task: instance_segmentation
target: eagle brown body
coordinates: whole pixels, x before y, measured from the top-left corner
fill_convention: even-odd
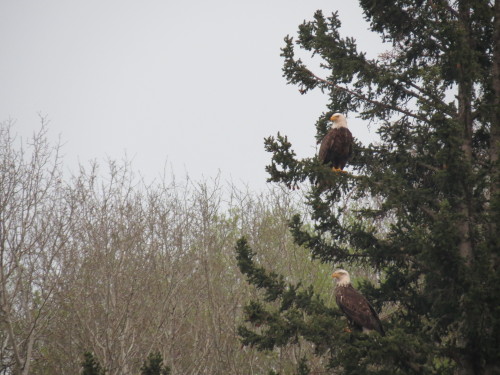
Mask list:
[[[331,276],[338,279],[337,285],[335,289],[335,295],[337,304],[342,311],[346,316],[351,326],[364,332],[368,332],[374,330],[385,336],[385,333],[379,318],[375,310],[362,294],[360,293],[351,285],[349,275],[346,270],[338,270]]]
[[[345,117],[341,114],[336,113],[331,117],[332,127],[323,139],[320,146],[318,157],[323,164],[326,164],[335,171],[339,171],[343,170],[352,153],[352,145],[353,137],[351,132],[347,127],[347,123]]]

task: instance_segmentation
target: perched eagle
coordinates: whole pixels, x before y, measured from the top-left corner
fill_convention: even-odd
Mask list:
[[[352,144],[353,138],[351,133],[347,126],[347,122],[345,116],[339,113],[335,113],[331,117],[332,124],[331,128],[322,141],[320,146],[319,155],[318,154],[320,161],[324,164],[328,164],[331,169],[336,172],[342,171],[346,164],[352,153]]]
[[[383,336],[386,336],[378,316],[375,310],[362,294],[355,289],[353,287],[350,282],[350,277],[348,272],[344,270],[337,270],[332,275],[332,277],[337,279],[337,284],[335,290],[336,303],[346,316],[351,326],[364,332],[368,332],[375,330]]]

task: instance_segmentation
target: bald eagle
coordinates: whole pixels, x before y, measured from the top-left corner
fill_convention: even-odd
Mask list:
[[[343,170],[352,153],[352,145],[353,137],[350,131],[347,127],[346,117],[339,113],[335,113],[331,117],[332,124],[331,128],[321,142],[320,148],[318,156],[322,164],[326,164],[336,172]]]
[[[378,332],[383,336],[386,336],[376,311],[361,293],[354,289],[350,282],[350,277],[347,271],[341,269],[336,271],[332,275],[332,277],[337,279],[337,284],[335,290],[335,295],[337,304],[342,311],[346,316],[351,326],[366,333],[374,330]]]

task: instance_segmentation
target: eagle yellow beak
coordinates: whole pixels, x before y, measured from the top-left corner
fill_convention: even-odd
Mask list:
[[[338,117],[338,116],[339,115],[336,114],[332,115],[330,119],[331,121],[335,121]]]
[[[336,272],[331,275],[332,278],[336,278],[340,277],[340,274]]]

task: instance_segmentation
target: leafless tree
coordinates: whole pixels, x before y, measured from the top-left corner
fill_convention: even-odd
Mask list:
[[[11,133],[11,124],[5,123],[0,125],[0,311],[2,367],[14,374],[29,374],[32,362],[36,360],[39,354],[37,347],[43,338],[52,316],[53,306],[53,295],[61,274],[61,266],[59,258],[66,241],[71,222],[71,209],[64,204],[64,191],[61,180],[59,148],[50,146],[46,141],[46,127],[42,125],[40,132],[34,135],[28,143],[26,149],[22,146],[16,147],[16,140]]]
[[[304,345],[263,354],[240,345],[236,329],[242,322],[242,308],[249,299],[259,292],[248,285],[236,266],[234,247],[238,238],[244,234],[258,253],[259,261],[288,276],[290,281],[300,279],[314,284],[316,290],[324,290],[325,298],[331,298],[331,284],[325,266],[309,262],[308,252],[293,244],[288,228],[288,221],[294,212],[302,210],[292,192],[274,187],[259,194],[215,179],[195,183],[188,178],[179,183],[174,176],[149,184],[135,176],[129,163],[110,161],[103,167],[96,162],[81,168],[71,178],[62,179],[57,148],[51,148],[45,140],[45,128],[33,138],[29,150],[17,149],[6,125],[1,132],[1,255],[2,269],[0,351],[3,366],[17,374],[79,373],[83,352],[91,351],[110,375],[136,374],[149,353],[159,351],[173,374],[260,374],[272,367],[283,372],[290,370],[285,364],[296,361],[313,348]]]

